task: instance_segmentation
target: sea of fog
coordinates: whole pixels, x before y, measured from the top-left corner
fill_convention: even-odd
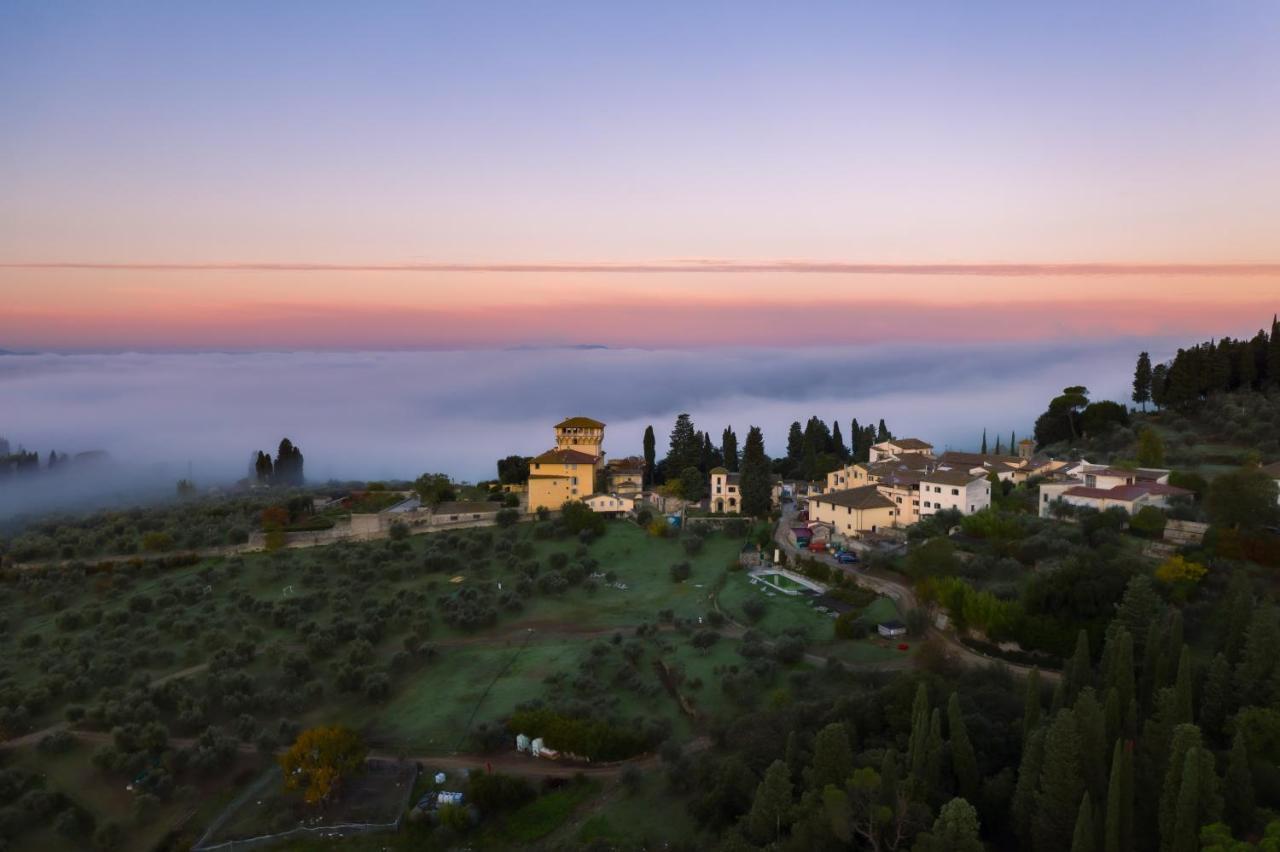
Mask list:
[[[722,427],[732,424],[742,441],[750,424],[764,428],[769,453],[783,453],[788,424],[816,414],[829,422],[838,418],[847,437],[851,418],[866,422],[884,418],[897,435],[919,435],[942,447],[975,449],[983,432],[1026,435],[1048,399],[1068,384],[1085,384],[1096,398],[1126,400],[1135,354],[1144,347],[1160,358],[1170,348],[1162,341],[1122,340],[976,346],[881,345],[839,348],[747,348],[706,350],[558,349],[483,351],[11,354],[0,356],[0,435],[42,454],[105,449],[114,461],[97,473],[0,486],[0,516],[47,507],[66,498],[125,493],[132,485],[151,484],[166,494],[188,470],[200,486],[230,482],[245,475],[254,450],[271,450],[286,435],[303,449],[309,480],[411,478],[425,471],[441,471],[468,481],[495,476],[495,459],[508,454],[534,454],[550,447],[553,424],[568,415],[587,415],[607,422],[605,450],[613,457],[640,453],[644,427],[654,424],[661,455],[675,414],[686,412],[718,442]]]

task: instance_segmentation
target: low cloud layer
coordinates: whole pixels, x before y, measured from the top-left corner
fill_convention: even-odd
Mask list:
[[[251,454],[288,436],[303,448],[310,479],[407,477],[432,469],[467,479],[492,477],[496,458],[511,453],[531,454],[548,448],[553,423],[567,415],[586,414],[608,422],[606,449],[613,456],[639,453],[644,425],[653,423],[662,449],[674,415],[685,410],[716,438],[727,423],[743,437],[750,423],[764,427],[770,453],[783,451],[787,424],[813,414],[840,421],[847,436],[850,418],[885,419],[898,434],[917,434],[944,445],[972,447],[982,431],[1026,434],[1048,398],[1066,384],[1085,383],[1100,397],[1123,399],[1135,355],[1145,342],[1126,340],[1087,344],[974,346],[881,345],[832,349],[584,350],[238,353],[74,355],[12,355],[0,357],[0,434],[41,453],[106,449],[121,468],[146,470],[148,479],[183,477],[189,465],[201,485],[233,480],[246,474]]]

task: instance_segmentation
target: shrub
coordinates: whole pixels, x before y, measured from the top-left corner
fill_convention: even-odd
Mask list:
[[[742,608],[745,615],[752,623],[757,623],[764,617],[767,608],[764,602],[757,598],[750,598],[743,603]]]
[[[687,580],[691,574],[691,565],[687,562],[679,562],[670,566],[670,574],[673,581],[678,583]]]

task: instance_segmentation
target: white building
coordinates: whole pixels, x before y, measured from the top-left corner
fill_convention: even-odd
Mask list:
[[[991,504],[991,485],[985,474],[959,469],[938,469],[921,476],[919,486],[920,516],[925,517],[943,510],[953,509],[967,515],[989,508]]]
[[[900,439],[893,439],[872,445],[869,451],[869,461],[873,463],[890,458],[901,458],[902,456],[914,454],[928,456],[933,456],[933,445],[916,438],[904,438]]]
[[[1275,482],[1277,487],[1277,503],[1280,504],[1280,461],[1262,467],[1263,471],[1269,475]]]

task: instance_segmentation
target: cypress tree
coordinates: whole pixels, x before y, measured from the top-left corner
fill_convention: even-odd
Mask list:
[[[1016,441],[1016,432],[1011,430],[1008,453],[1011,455],[1018,455],[1018,449]]]
[[[764,451],[764,444],[762,432],[757,426],[750,426],[743,450],[740,476],[741,510],[743,514],[758,517],[767,516],[772,506],[772,486],[769,460]]]
[[[852,773],[853,767],[853,752],[846,726],[838,722],[829,724],[820,730],[814,742],[812,763],[807,786],[811,789],[821,789],[830,784],[842,788]]]
[[[1118,690],[1113,687],[1107,689],[1104,706],[1105,732],[1105,742],[1113,742],[1121,734],[1123,722],[1122,710],[1120,706]]]
[[[652,485],[656,460],[656,442],[654,430],[652,425],[648,425],[645,430],[643,437],[643,452],[645,464],[644,479],[644,483],[647,487]]]
[[[1269,337],[1267,353],[1267,373],[1270,383],[1274,386],[1280,385],[1280,322],[1274,316]]]
[[[1199,852],[1199,831],[1202,826],[1218,821],[1221,815],[1222,801],[1217,782],[1212,753],[1198,745],[1189,749],[1183,760],[1183,769],[1177,793],[1172,835],[1168,848],[1170,852]]]
[[[1034,726],[1025,739],[1011,806],[1014,830],[1023,847],[1031,847],[1033,820],[1036,810],[1037,789],[1044,761],[1046,731],[1043,726]]]
[[[892,439],[892,433],[889,431],[883,418],[880,418],[877,433],[877,442],[884,442]]]
[[[854,462],[863,460],[862,452],[863,448],[863,435],[862,430],[856,418],[853,418],[851,422],[849,444],[849,459]]]
[[[1126,709],[1135,697],[1134,651],[1132,633],[1117,621],[1108,632],[1106,650],[1104,654],[1103,677],[1106,687],[1117,689],[1119,706],[1122,710]]]
[[[1245,638],[1244,646],[1235,674],[1236,698],[1241,706],[1249,705],[1268,706],[1274,700],[1275,682],[1274,675],[1280,651],[1280,623],[1275,608],[1268,606],[1259,606],[1254,609]]]
[[[1231,692],[1231,668],[1226,656],[1219,652],[1211,662],[1205,679],[1200,704],[1200,725],[1204,734],[1211,739],[1217,741],[1221,740],[1225,722],[1233,707]]]
[[[1229,755],[1224,780],[1225,803],[1224,817],[1235,833],[1240,837],[1253,830],[1256,820],[1256,806],[1252,775],[1245,738],[1242,730],[1237,729]]]
[[[1092,810],[1089,794],[1086,793],[1082,795],[1075,823],[1070,852],[1094,852],[1095,846],[1095,837]]]
[[[910,774],[918,776],[923,765],[923,756],[927,734],[930,709],[927,687],[922,681],[917,688],[912,707],[912,722],[907,755],[907,769]]]
[[[1075,716],[1071,710],[1065,709],[1055,715],[1046,732],[1043,760],[1035,803],[1035,812],[1032,822],[1032,833],[1035,849],[1041,852],[1065,851],[1072,835],[1077,814],[1079,797],[1086,792],[1080,766],[1080,739]]]
[[[1170,852],[1173,848],[1179,818],[1181,791],[1182,786],[1187,777],[1187,757],[1194,757],[1201,744],[1200,731],[1195,725],[1181,724],[1175,727],[1170,744],[1168,757],[1159,796],[1158,823],[1162,852]],[[1194,783],[1198,780],[1193,769],[1190,780]]]
[[[1146,651],[1145,641],[1139,642],[1137,637],[1146,637],[1150,627],[1156,619],[1162,607],[1162,603],[1149,577],[1144,574],[1137,574],[1128,583],[1115,617],[1116,621],[1127,629],[1134,641],[1134,659]]]
[[[838,418],[833,423],[831,439],[833,447],[833,451],[837,459],[843,461],[848,458],[848,451],[844,443]]]
[[[1073,655],[1064,673],[1066,682],[1065,689],[1065,697],[1068,702],[1073,701],[1080,691],[1091,683],[1093,671],[1089,647],[1088,632],[1082,628],[1078,633],[1077,640]]]
[[[1106,852],[1128,852],[1132,847],[1133,809],[1133,779],[1132,754],[1128,742],[1116,739],[1113,749],[1110,777],[1108,785],[1104,848]]]
[[[1174,686],[1176,717],[1178,723],[1193,723],[1192,667],[1190,649],[1184,644],[1181,648],[1181,652]]]
[[[892,809],[896,809],[898,802],[898,791],[900,780],[900,771],[897,750],[891,747],[885,750],[880,769],[881,787],[881,804]]]
[[[752,839],[761,846],[780,839],[782,827],[789,826],[793,801],[793,788],[786,765],[780,760],[775,760],[769,767],[757,789],[747,819],[747,828]]]
[[[996,443],[994,451],[995,455],[1003,455],[1002,436],[997,435]]]
[[[1226,612],[1225,634],[1222,651],[1233,666],[1239,663],[1245,646],[1250,622],[1249,614],[1253,612],[1254,600],[1252,584],[1244,571],[1234,573],[1228,584],[1221,611]]]
[[[1023,739],[1025,744],[1032,730],[1038,725],[1041,711],[1041,699],[1040,676],[1038,668],[1033,668],[1026,678],[1024,698]]]
[[[1089,686],[1083,690],[1072,708],[1076,718],[1080,741],[1080,760],[1081,772],[1090,795],[1100,801],[1105,794],[1107,769],[1105,718],[1102,706],[1098,703],[1094,689]]]
[[[1066,693],[1065,689],[1066,677],[1059,677],[1055,684],[1051,697],[1050,711],[1050,715],[1056,714],[1066,706]]]
[[[784,755],[784,761],[787,766],[790,777],[794,780],[803,778],[804,762],[803,754],[799,744],[797,730],[793,729],[788,733]]]
[[[727,426],[722,433],[721,451],[724,466],[731,472],[738,472],[739,465],[738,439],[731,426]]]
[[[984,429],[982,435],[981,443],[981,447],[980,451],[983,456],[988,454],[987,432],[985,428]]]
[[[952,765],[960,795],[967,800],[976,801],[980,790],[980,781],[976,756],[968,734],[961,710],[958,693],[952,692],[948,704],[948,732],[950,738]]]

